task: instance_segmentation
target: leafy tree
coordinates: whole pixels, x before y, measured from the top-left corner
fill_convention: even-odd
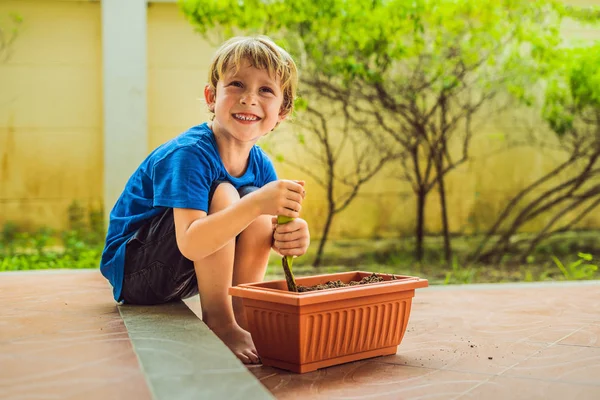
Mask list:
[[[576,12],[553,0],[530,2],[510,0],[420,0],[409,2],[402,0],[375,0],[367,2],[356,0],[180,0],[183,11],[200,32],[206,34],[217,27],[229,35],[238,31],[264,33],[279,39],[300,60],[303,84],[318,93],[321,100],[343,101],[351,93],[348,116],[356,126],[365,122],[357,116],[367,116],[373,120],[370,137],[379,142],[383,141],[399,155],[403,155],[398,164],[402,179],[409,181],[416,196],[416,258],[422,259],[426,199],[431,190],[438,188],[445,245],[445,257],[448,263],[452,256],[446,197],[445,177],[470,158],[470,146],[474,133],[472,123],[474,116],[483,110],[493,113],[492,102],[498,94],[507,92],[528,103],[533,103],[535,83],[545,73],[560,41],[559,26],[568,10],[573,16]]]
[[[295,123],[297,144],[302,150],[301,159],[295,154],[277,152],[277,160],[291,166],[309,176],[325,190],[327,209],[313,266],[318,267],[321,263],[325,245],[335,216],[347,208],[356,197],[363,186],[389,162],[397,156],[381,143],[370,139],[372,135],[369,123],[355,115],[350,115],[350,102],[355,96],[349,88],[341,99],[316,107],[313,100],[318,98],[318,94],[309,86],[303,93],[300,107],[304,111]],[[275,149],[268,149],[271,153]]]
[[[557,59],[546,87],[542,114],[555,136],[556,146],[564,156],[564,161],[522,190],[510,200],[498,217],[482,242],[471,257],[473,261],[497,262],[503,254],[510,251],[520,254],[521,260],[525,260],[542,241],[556,234],[570,230],[600,205],[600,68],[600,42],[590,46],[561,50],[561,56]],[[545,226],[532,237],[511,240],[522,226],[541,215],[549,216]],[[535,190],[540,190],[537,194],[533,194]]]
[[[390,147],[385,146],[385,140],[375,140],[369,125],[375,126],[376,121],[367,117],[356,118],[361,114],[356,110],[350,110],[352,102],[360,98],[352,87],[345,85],[338,85],[341,96],[330,101],[325,105],[316,103],[322,95],[319,87],[312,84],[309,75],[321,75],[322,80],[335,74],[323,75],[301,47],[296,36],[279,36],[283,41],[292,40],[296,44],[283,43],[286,48],[291,48],[301,66],[301,88],[302,98],[297,102],[300,112],[294,124],[297,142],[302,148],[307,159],[300,160],[287,153],[285,157],[277,153],[278,160],[292,166],[308,175],[325,190],[327,209],[316,256],[313,262],[314,267],[320,265],[325,245],[335,216],[347,208],[356,197],[362,187],[390,161],[398,157]],[[207,36],[212,33],[213,23],[234,3],[208,2],[203,1],[197,2],[182,2],[183,9],[190,17],[201,33]],[[250,15],[245,11],[252,10],[256,11],[261,2],[250,2],[243,6],[243,10],[231,10],[235,15],[226,27],[223,19],[219,24],[228,36],[233,35],[236,29],[250,29],[245,19]],[[252,16],[247,22],[254,24],[256,15],[251,11]],[[301,4],[287,4],[295,9]],[[192,12],[197,6],[201,13]],[[273,20],[282,21],[278,16]],[[317,167],[307,167],[316,163]]]
[[[452,256],[445,183],[446,176],[470,158],[470,144],[474,135],[473,118],[486,106],[491,113],[492,101],[499,93],[508,92],[529,102],[531,94],[523,90],[545,72],[543,58],[548,57],[559,40],[558,29],[561,13],[550,2],[531,4],[507,2],[455,1],[424,1],[413,3],[409,10],[381,5],[387,17],[376,19],[376,28],[361,33],[375,44],[366,46],[366,54],[345,53],[342,83],[355,89],[361,96],[353,105],[355,110],[371,113],[378,120],[377,129],[384,131],[407,156],[401,159],[402,172],[401,177],[410,183],[417,199],[416,258],[422,259],[426,198],[435,187],[439,194],[446,262],[450,263]],[[325,79],[311,71],[309,85],[320,89],[324,97],[341,99],[339,80]],[[456,153],[450,150],[452,142],[458,142],[460,150]],[[341,51],[337,48],[322,50],[327,54]],[[385,33],[381,35],[367,33],[373,31]],[[355,30],[344,23],[344,29]]]

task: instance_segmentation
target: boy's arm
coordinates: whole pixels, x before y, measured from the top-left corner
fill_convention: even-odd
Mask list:
[[[205,211],[190,209],[174,208],[174,219],[178,248],[184,256],[192,261],[200,260],[219,250],[242,231],[261,214],[260,208],[250,193],[230,206],[209,216]]]
[[[302,199],[302,186],[294,181],[282,181],[272,182],[260,189],[245,196],[224,209],[209,215],[205,211],[190,209],[174,208],[174,218],[177,242],[180,251],[187,258],[193,261],[200,260],[219,250],[235,237],[260,215],[285,215],[296,219],[300,211]]]

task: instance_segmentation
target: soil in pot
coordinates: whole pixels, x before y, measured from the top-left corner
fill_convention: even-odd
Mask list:
[[[359,281],[350,281],[349,283],[345,283],[340,280],[333,281],[329,281],[323,284],[321,284],[310,286],[297,285],[297,292],[305,292],[344,287],[376,283],[384,281],[384,278],[374,273],[372,275],[364,277]],[[398,280],[393,274],[391,280]]]

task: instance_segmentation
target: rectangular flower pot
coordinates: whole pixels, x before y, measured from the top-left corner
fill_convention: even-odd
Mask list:
[[[303,373],[347,362],[378,356],[395,354],[406,330],[415,289],[428,286],[428,281],[417,277],[396,275],[376,274],[384,278],[382,282],[299,293],[289,292],[285,280],[279,280],[239,285],[229,289],[230,295],[242,298],[248,323],[248,328],[263,364],[299,373]],[[354,271],[342,273],[325,274],[295,279],[299,285],[310,286],[338,280],[347,283],[371,276],[372,272]]]

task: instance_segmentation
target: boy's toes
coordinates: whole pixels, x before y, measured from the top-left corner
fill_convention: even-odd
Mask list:
[[[240,352],[241,353],[236,353],[236,355],[243,363],[244,364],[251,364],[252,362],[250,358],[245,354]]]
[[[251,350],[246,350],[244,353],[244,354],[249,360],[251,364],[258,364],[260,363],[260,359],[255,351]]]

